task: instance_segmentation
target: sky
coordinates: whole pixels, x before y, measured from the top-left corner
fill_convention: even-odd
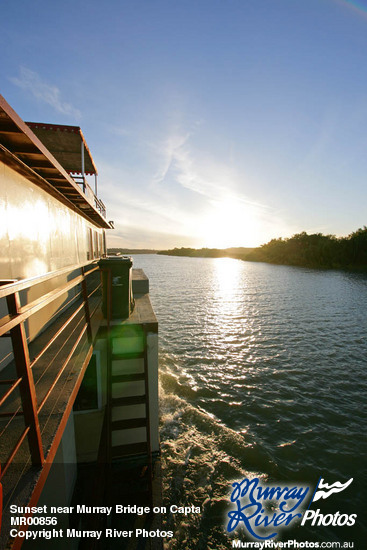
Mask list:
[[[0,39],[1,49],[0,92],[23,120],[80,125],[98,169],[99,196],[107,206],[108,220],[114,220],[115,229],[108,232],[109,247],[143,248],[259,246],[273,238],[288,237],[301,231],[345,236],[367,224],[367,1],[325,0],[104,0],[67,0],[51,2],[47,0],[1,0]]]

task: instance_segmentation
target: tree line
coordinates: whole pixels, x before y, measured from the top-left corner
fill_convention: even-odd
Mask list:
[[[273,239],[269,242],[253,250],[247,255],[246,260],[307,267],[336,268],[367,268],[367,227],[365,226],[345,237],[338,238],[333,235],[324,235],[320,233],[308,235],[305,231],[288,238],[284,238]]]
[[[179,256],[202,257],[230,257],[244,260],[317,268],[335,268],[360,269],[367,270],[367,227],[365,226],[345,237],[337,237],[333,235],[323,235],[322,233],[310,234],[303,232],[296,234],[289,238],[280,238],[274,239],[256,248],[199,249],[189,248],[177,248],[157,252],[161,254]]]
[[[225,249],[209,248],[204,248],[198,249],[187,247],[176,248],[173,249],[158,251],[157,254],[166,255],[177,256],[200,257],[212,258],[227,257],[235,258],[240,259],[245,259],[246,255],[251,251],[255,249],[252,248],[240,247],[227,248]]]

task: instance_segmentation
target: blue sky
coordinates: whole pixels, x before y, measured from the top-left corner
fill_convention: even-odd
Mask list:
[[[109,246],[161,248],[177,246],[256,246],[278,236],[286,237],[301,231],[346,235],[367,223],[367,1],[321,0],[101,0],[51,2],[44,0],[2,2],[0,25],[2,55],[0,92],[24,120],[81,125],[99,171],[99,191],[117,228],[109,233]]]

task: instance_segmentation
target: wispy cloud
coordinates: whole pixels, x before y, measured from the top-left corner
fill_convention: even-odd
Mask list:
[[[128,224],[136,224],[138,219],[143,226],[149,226],[157,231],[170,231],[173,227],[178,228],[183,217],[181,205],[172,200],[170,193],[165,193],[161,190],[151,189],[148,184],[150,174],[146,171],[135,173],[133,169],[126,168],[118,165],[114,165],[110,162],[106,163],[100,160],[98,164],[101,181],[101,190],[103,190],[103,199],[108,207],[109,215],[115,220],[120,220]]]
[[[212,158],[207,160],[203,154],[198,161],[188,148],[180,148],[176,153],[175,157],[176,179],[183,187],[211,199],[221,199],[231,193],[235,185],[235,176],[232,171],[225,163],[221,163]]]
[[[21,89],[31,92],[34,97],[43,102],[53,107],[56,111],[65,115],[69,115],[78,120],[81,116],[81,112],[70,104],[62,100],[61,93],[58,87],[43,81],[39,74],[23,66],[20,69],[20,73],[18,77],[10,77],[10,81]]]
[[[174,210],[177,220],[182,220],[180,229],[187,235],[198,238],[206,246],[239,246],[260,244],[275,236],[290,235],[292,230],[284,220],[281,212],[277,212],[274,207],[257,199],[256,182],[250,180],[245,171],[240,173],[230,160],[226,161],[204,151],[193,144],[195,135],[182,133],[173,134],[156,146],[160,164],[153,181],[155,195],[162,198],[160,209],[173,188],[175,194],[182,197],[181,203],[177,203]],[[189,197],[189,204],[185,199]]]
[[[250,181],[247,175],[231,164],[230,160],[222,159],[198,146],[195,134],[192,130],[175,127],[159,140],[145,140],[139,150],[149,162],[123,164],[100,159],[98,165],[102,180],[103,198],[107,205],[110,219],[114,219],[116,230],[109,234],[109,246],[118,246],[119,242],[131,247],[168,248],[175,246],[218,246],[254,246],[281,235],[290,236],[290,229],[283,219],[282,212],[278,212],[270,205],[263,203],[256,194],[256,183]]]
[[[170,169],[175,167],[175,165],[179,156],[190,136],[190,133],[183,134],[177,133],[169,136],[157,147],[155,146],[162,160],[159,168],[153,178],[153,183],[158,184],[164,181],[167,176]]]
[[[161,164],[153,179],[153,184],[157,187],[167,179],[173,180],[182,187],[210,200],[221,200],[231,198],[243,203],[259,208],[268,209],[265,205],[250,199],[243,190],[250,185],[229,165],[212,157],[207,157],[202,151],[195,156],[189,142],[191,133],[181,134],[177,133],[170,136],[156,147],[161,160]]]

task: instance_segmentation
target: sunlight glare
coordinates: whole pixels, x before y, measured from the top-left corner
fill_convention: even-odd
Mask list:
[[[243,246],[256,246],[261,238],[261,226],[259,218],[255,208],[249,205],[231,198],[220,202],[216,201],[211,202],[213,206],[210,212],[203,216],[198,233],[201,238],[202,246],[212,248],[223,248]]]
[[[215,277],[214,286],[216,293],[220,295],[222,299],[228,300],[232,298],[237,291],[240,284],[240,279],[243,266],[240,260],[229,258],[215,258],[215,269],[214,273]]]

